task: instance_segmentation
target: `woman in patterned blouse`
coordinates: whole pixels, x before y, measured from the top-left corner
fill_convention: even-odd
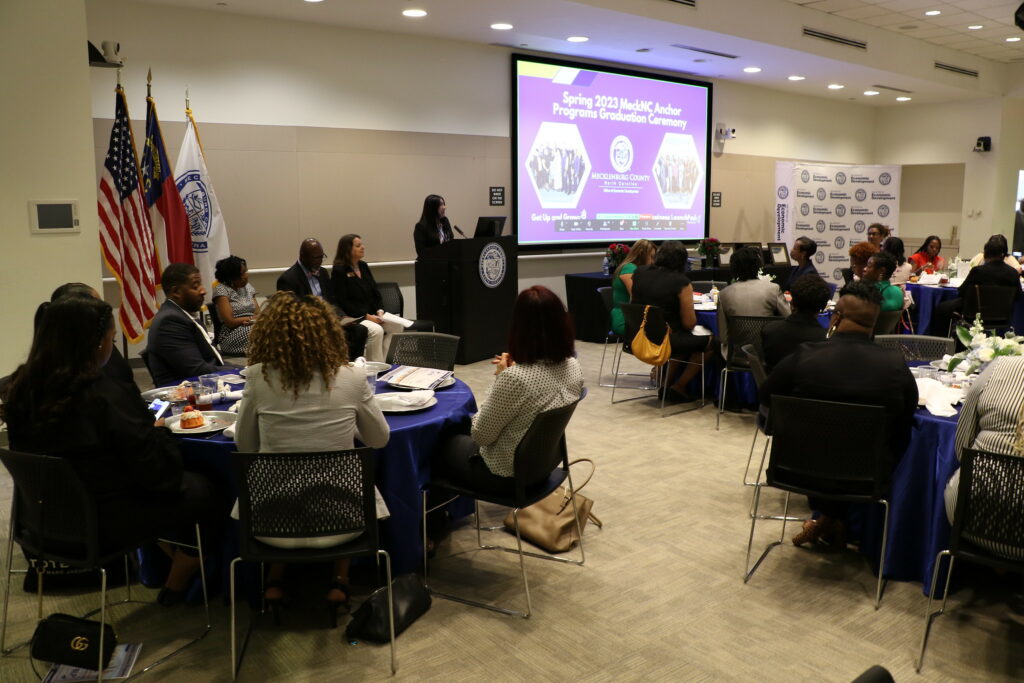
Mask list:
[[[583,388],[583,374],[574,353],[574,334],[572,322],[561,300],[546,287],[534,286],[520,293],[513,309],[507,351],[494,359],[496,379],[473,421],[471,435],[457,435],[446,442],[435,458],[434,465],[448,476],[469,486],[489,488],[507,488],[513,476],[513,458],[517,447],[538,413],[567,405],[579,399]]]
[[[213,300],[221,325],[217,342],[223,354],[231,356],[245,356],[249,345],[250,330],[259,311],[255,289],[248,281],[247,262],[243,259],[233,255],[217,261],[215,268],[215,277],[218,282],[213,291]]]

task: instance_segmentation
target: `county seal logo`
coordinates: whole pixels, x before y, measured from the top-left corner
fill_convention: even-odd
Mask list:
[[[633,162],[634,152],[632,144],[628,137],[623,135],[619,135],[613,139],[610,149],[610,160],[614,169],[619,173],[623,173],[629,170]]]
[[[193,244],[193,251],[200,252],[205,252],[208,246],[207,241],[211,228],[212,220],[208,190],[200,174],[196,169],[183,173],[176,181],[176,185],[188,217]]]
[[[847,175],[841,171],[836,173],[835,178],[835,182],[840,185],[846,184],[847,179]]]
[[[862,202],[866,200],[867,192],[862,188],[858,188],[855,193],[855,199]]]
[[[503,282],[507,268],[507,258],[504,250],[499,243],[492,242],[485,245],[479,254],[478,265],[479,276],[482,282],[487,288],[496,288]]]
[[[886,185],[890,184],[892,179],[891,175],[887,172],[882,172],[878,178],[878,182],[882,185]]]
[[[801,180],[804,184],[805,183],[809,182],[810,178],[810,176],[809,171],[805,170],[803,170],[800,175]]]
[[[826,197],[826,192],[824,188],[819,188],[816,192],[816,197],[819,201],[823,201]]]
[[[854,223],[854,231],[857,233],[862,233],[866,230],[866,226],[865,221],[859,220]]]
[[[800,211],[801,215],[805,216],[809,215],[810,211],[810,209],[809,204],[806,203],[802,203],[800,207]]]
[[[835,208],[835,214],[837,217],[841,217],[845,216],[847,210],[844,204],[837,204]]]
[[[816,230],[820,233],[824,233],[826,229],[826,224],[824,220],[820,220],[816,222]]]
[[[784,199],[788,198],[789,192],[788,187],[784,186],[779,186],[777,191],[777,195],[779,199]]]
[[[881,217],[887,217],[890,212],[889,206],[883,204],[878,206],[877,211],[877,215]]]

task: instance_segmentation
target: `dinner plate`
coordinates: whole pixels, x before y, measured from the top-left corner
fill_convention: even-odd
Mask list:
[[[156,399],[166,400],[168,392],[175,387],[160,387],[141,392],[141,396],[145,401],[150,402]]]
[[[240,374],[228,374],[219,376],[218,379],[229,384],[233,384],[233,385],[246,383],[246,378]]]
[[[454,385],[455,381],[455,377],[448,377],[437,385],[434,390],[438,390],[445,389]],[[404,391],[411,391],[415,389],[388,382],[387,386]]]
[[[437,397],[431,397],[429,401],[421,405],[411,406],[381,407],[382,412],[390,414],[393,413],[407,413],[419,411],[427,409],[437,404]],[[389,393],[381,393],[375,396],[405,395],[397,392],[391,392]]]
[[[179,425],[182,415],[176,415],[166,418],[165,426],[175,434],[184,436],[193,435],[205,435],[222,431],[236,422],[238,417],[236,413],[225,411],[201,411],[206,421],[204,425],[198,428],[188,429],[183,428]]]
[[[929,362],[930,366],[937,369],[944,370],[948,367],[948,361],[944,361],[941,359],[937,359]]]

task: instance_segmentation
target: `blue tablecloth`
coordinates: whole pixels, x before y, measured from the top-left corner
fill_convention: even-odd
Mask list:
[[[376,484],[388,506],[391,518],[380,523],[382,544],[391,556],[393,573],[398,574],[413,571],[422,563],[422,532],[420,527],[422,515],[421,490],[429,479],[429,463],[434,450],[445,436],[461,431],[468,432],[470,419],[477,409],[475,399],[468,385],[457,379],[452,387],[435,392],[438,404],[424,411],[405,414],[390,414],[386,416],[391,432],[387,446],[375,451]],[[210,471],[224,481],[233,498],[237,493],[230,459],[236,449],[234,441],[218,434],[209,438],[180,438],[182,455],[187,468]],[[210,584],[220,581],[227,586],[226,566],[237,554],[237,523],[229,526],[221,549],[205,548],[209,556],[219,556],[208,563]],[[143,559],[143,580],[148,586],[162,582],[161,559],[148,552]],[[214,404],[214,409],[225,410],[231,403]],[[392,390],[378,382],[377,392]]]
[[[906,286],[908,291],[912,294],[915,304],[912,314],[915,332],[922,335],[931,334],[929,328],[935,307],[940,303],[958,296],[957,289],[953,287],[922,285],[909,282]],[[946,336],[947,330],[936,330],[935,333],[939,336]]]

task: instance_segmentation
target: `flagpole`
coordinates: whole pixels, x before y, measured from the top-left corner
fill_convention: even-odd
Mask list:
[[[147,100],[151,98],[151,94],[152,72],[151,67],[149,67],[147,75]]]
[[[185,102],[186,106],[185,113],[189,123],[192,127],[195,133],[197,142],[199,146],[200,151],[205,161],[205,152],[198,132],[198,128],[194,120],[193,113],[190,107],[189,92],[187,85],[186,88]]]

